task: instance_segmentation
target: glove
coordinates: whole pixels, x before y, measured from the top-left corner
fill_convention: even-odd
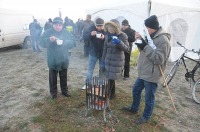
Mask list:
[[[147,44],[142,38],[142,43],[135,43],[139,49],[140,48],[142,51],[144,48]]]
[[[156,48],[155,44],[154,44],[152,39],[148,39],[148,43],[151,48],[156,49]]]
[[[118,37],[114,37],[113,36],[112,43],[117,45],[118,44],[120,43],[120,39],[119,41]]]
[[[154,43],[153,42],[153,41],[150,36],[145,25],[142,26],[144,26],[144,30],[146,35],[147,41],[149,45],[151,48],[156,49],[156,47]]]

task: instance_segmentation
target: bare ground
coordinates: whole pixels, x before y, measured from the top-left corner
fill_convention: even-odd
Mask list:
[[[46,50],[43,48],[43,52],[37,53],[34,52],[30,49],[20,49],[15,47],[13,48],[0,49],[0,131],[5,130],[7,126],[9,131],[20,130],[19,123],[25,120],[30,123],[29,126],[33,131],[41,131],[40,126],[35,126],[31,122],[31,118],[39,114],[40,114],[40,110],[33,107],[35,102],[39,101],[49,96],[48,79],[48,70],[46,60]],[[173,111],[173,107],[168,95],[167,90],[160,84],[157,91],[156,102],[156,107],[154,111],[153,116],[158,116],[159,118],[160,124],[165,126],[168,131],[185,131],[183,132],[191,131],[196,132],[200,130],[200,105],[195,103],[192,99],[191,94],[192,89],[189,82],[185,81],[184,76],[185,72],[182,66],[181,68],[177,73],[170,86],[170,90],[176,106],[178,112],[177,114]],[[68,80],[69,90],[72,91],[80,90],[84,82],[87,69],[87,65],[88,59],[82,57],[82,50],[83,46],[84,45],[80,44],[72,50],[72,55],[70,58],[70,65],[68,71]],[[121,79],[116,83],[117,91],[122,90],[126,92],[127,94],[131,94],[131,88],[137,76],[137,72],[136,67],[131,67],[131,76],[129,80],[125,82]],[[168,63],[167,70],[171,67],[173,63]],[[192,67],[193,66],[192,62],[187,64]],[[94,75],[98,73],[96,68]]]

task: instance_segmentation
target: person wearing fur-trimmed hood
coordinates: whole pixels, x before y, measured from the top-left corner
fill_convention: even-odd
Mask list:
[[[105,68],[106,70],[105,75],[108,79],[109,83],[110,95],[110,99],[113,99],[115,96],[115,80],[117,80],[121,75],[122,70],[124,65],[124,57],[125,59],[124,52],[129,52],[128,36],[120,30],[120,26],[118,20],[114,19],[113,19],[109,22],[105,23],[104,27],[105,33],[106,31],[105,39],[104,48],[102,57],[105,62]]]

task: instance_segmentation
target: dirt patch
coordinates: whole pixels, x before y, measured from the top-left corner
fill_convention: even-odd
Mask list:
[[[35,125],[31,123],[32,117],[40,114],[40,110],[34,107],[33,107],[37,102],[49,97],[48,74],[48,70],[46,60],[46,51],[44,48],[42,52],[38,53],[34,52],[30,49],[6,48],[8,49],[0,49],[0,56],[1,57],[0,64],[0,130],[19,130],[20,132],[20,127],[28,124],[24,124],[23,125],[24,121],[29,122],[29,129],[40,130],[40,126]],[[170,88],[178,113],[176,115],[173,111],[173,107],[170,100],[166,89],[159,85],[157,94],[156,99],[156,107],[153,116],[158,116],[160,123],[166,127],[170,131],[200,131],[199,121],[200,123],[200,105],[196,104],[192,99],[190,83],[185,80],[184,76],[185,72],[182,66],[177,73],[170,86]],[[87,71],[88,59],[83,57],[82,58],[83,44],[80,44],[72,50],[72,54],[70,58],[70,65],[68,71],[68,81],[69,91],[73,91],[80,90],[84,83],[85,77]],[[121,78],[116,85],[117,89],[117,93],[121,90],[127,94],[131,94],[132,85],[137,77],[137,71],[136,67],[131,67],[131,76],[129,80],[125,81]],[[98,65],[94,71],[94,75],[97,75],[98,71]],[[172,63],[168,63],[167,70],[172,66]],[[192,62],[187,65],[193,66]],[[60,95],[60,88],[59,93]]]

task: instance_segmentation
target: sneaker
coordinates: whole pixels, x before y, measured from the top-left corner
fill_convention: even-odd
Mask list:
[[[133,114],[137,114],[138,112],[131,109],[131,107],[124,107],[120,110],[123,110],[129,112]]]
[[[82,90],[85,90],[86,89],[86,85],[85,84],[82,88]]]
[[[145,123],[149,120],[143,117],[141,117],[134,122],[134,123],[138,125]]]

